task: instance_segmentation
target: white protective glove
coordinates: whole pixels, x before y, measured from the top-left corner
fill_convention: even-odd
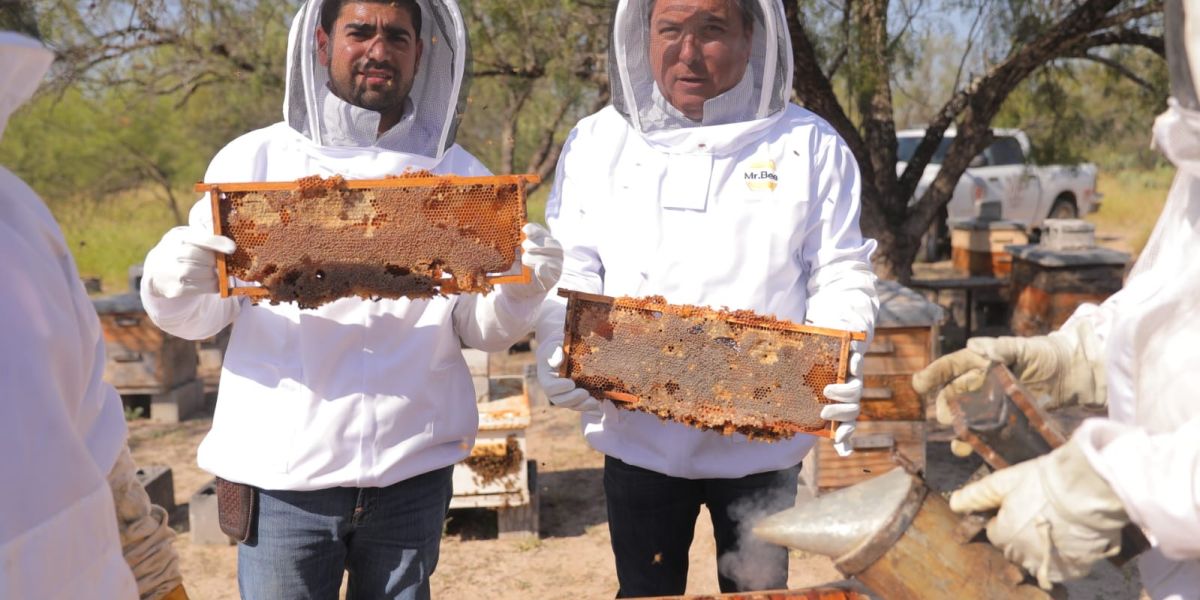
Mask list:
[[[936,397],[936,417],[942,425],[953,425],[953,417],[949,407],[949,399],[980,389],[985,381],[987,370],[992,362],[1004,363],[1028,390],[1035,395],[1041,408],[1051,409],[1078,404],[1091,407],[1107,406],[1106,386],[1102,350],[1090,323],[1080,319],[1046,336],[1022,337],[979,337],[968,340],[966,348],[937,359],[912,377],[913,389],[923,396],[941,388]],[[957,456],[968,456],[971,451],[970,446],[959,440],[952,440],[952,450]]]
[[[1049,590],[1053,583],[1082,577],[1088,574],[1094,562],[1117,554],[1120,549],[1120,531],[1129,520],[1121,502],[1110,486],[1091,466],[1079,442],[1073,437],[1068,443],[1048,454],[996,472],[955,492],[950,499],[950,508],[959,513],[980,512],[999,508],[998,514],[989,523],[987,529],[989,540],[1002,551],[1007,559],[1023,567],[1037,578],[1040,587]]]
[[[859,414],[863,387],[861,376],[863,353],[863,342],[851,342],[852,348],[849,359],[848,377],[845,383],[826,385],[823,391],[825,397],[837,403],[822,407],[820,415],[822,419],[838,422],[833,439],[834,448],[838,455],[844,457],[853,453],[851,438],[856,428],[856,420]]]
[[[170,229],[155,247],[151,249],[146,258],[143,273],[150,293],[162,298],[176,298],[184,296],[218,292],[215,252],[232,254],[236,247],[233,241],[227,237],[214,235],[196,227],[181,226]]]
[[[521,229],[526,238],[522,243],[521,264],[532,271],[531,281],[527,284],[507,284],[502,287],[506,295],[521,300],[545,296],[557,283],[562,273],[563,261],[563,250],[561,244],[551,236],[550,232],[537,223],[528,223]]]
[[[572,380],[559,376],[559,369],[564,359],[561,333],[557,339],[540,340],[536,354],[538,382],[552,405],[584,412],[601,410],[599,401],[591,396],[587,390],[578,388]]]
[[[141,600],[163,600],[187,597],[183,589],[177,554],[173,546],[175,534],[168,524],[168,516],[164,508],[152,504],[145,490],[136,477],[137,469],[126,446],[122,450],[107,479],[113,496],[119,533],[124,556],[136,580]]]

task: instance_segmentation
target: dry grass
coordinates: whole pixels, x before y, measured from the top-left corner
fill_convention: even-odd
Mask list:
[[[1142,250],[1157,220],[1175,173],[1174,168],[1160,168],[1152,170],[1126,170],[1100,173],[1097,188],[1104,195],[1101,210],[1084,218],[1096,225],[1099,240],[1106,245],[1110,242],[1124,250],[1137,254]]]
[[[103,294],[128,292],[128,271],[131,265],[142,263],[148,251],[175,222],[164,198],[153,190],[145,189],[121,193],[100,200],[84,198],[51,204],[51,209],[62,230],[82,276],[93,276],[102,278]],[[195,198],[190,192],[181,197],[181,210],[187,212]]]

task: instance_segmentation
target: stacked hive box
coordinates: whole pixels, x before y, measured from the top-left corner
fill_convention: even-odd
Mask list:
[[[118,295],[94,299],[93,304],[99,316],[105,338],[106,360],[104,379],[123,395],[150,395],[150,418],[158,421],[175,422],[188,416],[200,408],[203,400],[203,385],[197,378],[197,356],[195,343],[165,333],[150,321],[136,293]]]
[[[475,385],[477,405],[479,412],[479,432],[469,457],[454,466],[452,508],[488,508],[497,510],[498,535],[538,535],[538,497],[536,491],[536,463],[529,459],[525,433],[531,422],[530,402],[524,377],[490,377],[487,352],[465,348],[463,352]]]
[[[1014,334],[1023,336],[1042,335],[1058,329],[1082,303],[1100,303],[1122,287],[1124,271],[1130,258],[1128,254],[1104,248],[1094,248],[1086,250],[1050,250],[1037,245],[1013,246],[1014,260],[1012,283],[1014,301],[1011,328]]]
[[[1041,244],[1009,247],[1014,257],[1012,283],[1013,310],[1010,329],[1017,335],[1028,336],[1045,334],[1059,328],[1082,303],[1100,303],[1122,287],[1125,270],[1131,255],[1094,245],[1094,226],[1081,220],[1069,219],[1048,219]]]
[[[230,339],[232,326],[227,326],[216,335],[196,342],[198,356],[197,377],[203,382],[205,393],[217,391],[223,363],[223,359]]]
[[[1028,243],[1028,237],[1022,225],[1014,221],[978,219],[951,221],[951,258],[955,269],[970,276],[1007,277],[1011,271],[1012,255],[1006,250],[1006,246],[1024,244]]]
[[[820,439],[814,449],[804,458],[803,471],[805,482],[814,494],[848,486],[886,472],[896,465],[893,452],[920,468],[925,462],[926,410],[922,399],[911,386],[911,375],[933,361],[937,354],[939,328],[944,318],[943,310],[917,293],[894,282],[880,280],[877,284],[881,305],[873,339],[864,357],[863,373],[864,389],[861,415],[853,441],[855,452],[849,457],[838,457],[829,439]]]

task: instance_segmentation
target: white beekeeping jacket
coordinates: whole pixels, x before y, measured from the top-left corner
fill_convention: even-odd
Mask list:
[[[790,44],[780,4],[764,0],[755,4],[753,50],[746,76],[733,89],[706,102],[702,122],[691,122],[661,98],[646,59],[648,8],[642,1],[620,1],[615,15],[612,69],[613,105],[581,121],[567,139],[547,209],[547,220],[566,251],[561,288],[618,296],[663,295],[669,302],[750,310],[800,323],[871,332],[879,304],[868,259],[876,243],[862,238],[859,228],[859,173],[852,153],[830,126],[814,114],[787,102],[792,72]],[[602,402],[602,412],[583,414],[584,435],[595,449],[628,463],[672,476],[691,478],[730,478],[797,465],[817,439],[803,434],[782,443],[751,442],[744,436],[702,431]]]
[[[122,554],[112,494],[106,481],[127,436],[120,399],[113,388],[102,381],[105,360],[103,339],[98,318],[84,290],[64,238],[49,211],[29,186],[0,166],[0,309],[0,329],[5,344],[0,345],[0,458],[0,598],[70,599],[75,598],[137,598],[137,587]],[[10,113],[33,94],[54,57],[34,39],[10,32],[0,32],[0,134]]]
[[[1175,0],[1166,3],[1167,48],[1172,94],[1167,111],[1154,122],[1154,143],[1178,170],[1156,227],[1131,271],[1124,288],[1098,307],[1085,304],[1071,319],[1089,319],[1105,346],[1109,418],[1086,421],[1076,433],[1091,463],[1119,495],[1130,518],[1146,532],[1154,547],[1138,560],[1142,583],[1152,599],[1200,599],[1200,396],[1200,279],[1200,140],[1200,104],[1195,84],[1200,82],[1200,3]]]
[[[502,287],[488,296],[465,295],[423,300],[380,300],[344,299],[303,311],[293,303],[255,305],[242,298],[221,299],[214,294],[166,300],[141,291],[148,313],[164,330],[189,339],[204,339],[233,322],[212,429],[199,448],[199,466],[223,478],[269,489],[308,490],[338,486],[383,487],[465,459],[474,442],[478,421],[473,384],[461,353],[461,344],[490,351],[505,349],[531,329],[539,299],[516,301]],[[315,62],[315,30],[322,1],[313,0],[300,9],[291,30],[285,121],[237,138],[217,154],[204,177],[207,182],[287,181],[310,175],[380,178],[413,168],[466,176],[489,175],[485,166],[452,142],[460,105],[465,95],[466,38],[461,16],[455,2],[422,2],[424,53],[411,97],[415,116],[376,138],[377,118],[326,95],[324,69]],[[191,210],[190,225],[212,231],[211,207],[204,198]]]
[[[1200,264],[1195,260],[1200,247],[1200,113],[1187,111],[1172,101],[1169,110],[1155,124],[1155,141],[1179,170],[1155,230],[1132,270],[1124,288],[1098,307],[1085,304],[1071,319],[1089,319],[1105,344],[1109,418],[1086,421],[1074,435],[1081,438],[1091,463],[1116,491],[1132,520],[1145,531],[1155,547],[1138,561],[1145,590],[1155,599],[1190,599],[1200,597],[1200,402],[1196,390],[1200,389],[1200,324]]]

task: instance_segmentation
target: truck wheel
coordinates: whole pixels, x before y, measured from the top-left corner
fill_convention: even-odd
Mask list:
[[[1078,218],[1078,209],[1073,199],[1067,195],[1063,195],[1056,198],[1047,217],[1054,219],[1073,219]]]

